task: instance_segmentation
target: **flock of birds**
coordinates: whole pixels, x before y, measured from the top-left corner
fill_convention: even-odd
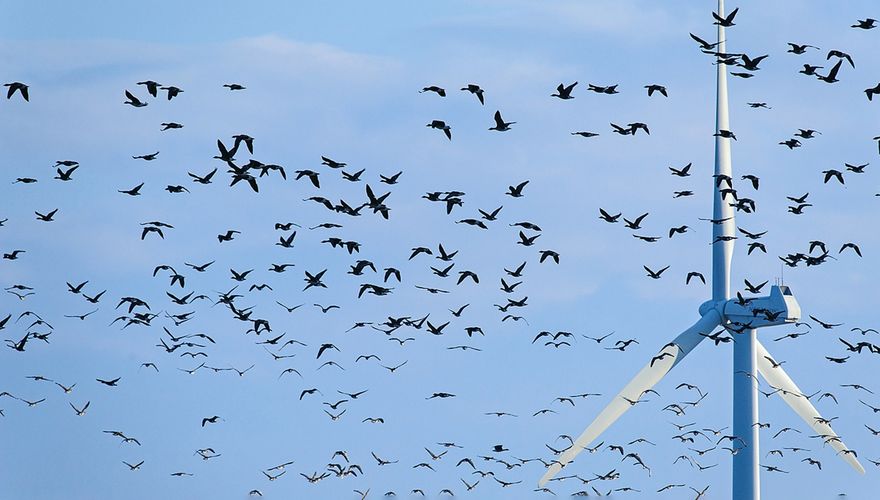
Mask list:
[[[224,336],[200,331],[199,316],[224,314],[274,362],[283,363],[278,379],[299,378],[302,383],[293,398],[336,421],[352,421],[359,425],[385,425],[386,417],[361,412],[363,401],[380,388],[354,390],[323,387],[307,370],[344,370],[344,345],[338,340],[301,341],[248,302],[274,292],[273,280],[259,281],[257,268],[230,268],[227,275],[236,284],[226,291],[212,293],[188,287],[202,273],[226,274],[215,258],[197,262],[158,263],[149,271],[163,291],[146,290],[134,297],[101,287],[92,280],[58,282],[88,309],[83,313],[65,314],[29,307],[39,291],[25,283],[5,283],[6,294],[16,297],[17,308],[0,315],[0,330],[5,333],[6,356],[27,356],[36,350],[51,349],[58,321],[83,321],[100,328],[105,314],[113,327],[141,329],[155,336],[156,358],[137,367],[139,377],[185,360],[192,364],[176,367],[181,376],[204,372],[246,375],[255,365],[241,369],[213,361],[211,350]],[[301,304],[288,305],[288,297],[273,296],[274,304],[290,316],[307,307],[328,315],[343,305],[314,303],[309,297],[316,289],[327,289],[327,273],[348,275],[356,299],[388,296],[407,286],[425,293],[426,307],[432,295],[454,295],[457,288],[489,286],[481,271],[460,268],[455,257],[468,246],[454,250],[449,243],[401,249],[401,258],[423,267],[418,279],[405,275],[400,264],[377,265],[367,254],[369,246],[345,237],[345,226],[359,217],[393,220],[392,188],[406,181],[402,171],[379,175],[377,181],[367,180],[366,169],[355,170],[342,160],[321,156],[320,167],[295,169],[290,176],[309,193],[303,201],[326,209],[326,219],[303,225],[288,221],[275,222],[279,260],[260,265],[279,280],[302,278]],[[360,498],[405,495],[460,495],[495,488],[532,488],[533,481],[573,439],[563,435],[528,458],[497,443],[479,451],[443,441],[424,446],[424,461],[408,464],[374,450],[335,450],[322,470],[297,469],[298,460],[282,460],[260,471],[265,482],[301,480],[311,484],[362,476],[368,485],[371,468],[397,468],[400,476],[416,468],[449,474],[450,484],[439,492],[383,490],[379,484],[354,491]],[[498,323],[528,323],[525,314],[529,297],[518,291],[528,273],[563,261],[560,250],[541,246],[542,228],[533,220],[502,221],[504,206],[473,211],[465,208],[465,191],[435,190],[420,196],[450,216],[451,223],[469,225],[477,231],[511,230],[511,245],[526,248],[531,257],[503,268],[499,284]],[[286,167],[254,159],[257,139],[243,133],[216,142],[216,167],[204,172],[189,172],[190,184],[168,183],[164,190],[174,196],[228,181],[230,188],[259,192],[263,183],[288,181]],[[683,382],[674,389],[679,396],[660,411],[678,419],[668,438],[679,442],[683,452],[673,460],[700,472],[716,467],[724,454],[735,453],[730,443],[738,439],[721,428],[686,421],[685,415],[709,395],[697,385]],[[467,323],[469,303],[445,312],[376,314],[377,318],[355,319],[349,331],[372,332],[377,338],[404,348],[428,335],[466,338],[485,335],[484,326]],[[588,474],[579,463],[568,467],[573,472],[554,479],[553,487],[535,490],[550,495],[572,484],[574,496],[610,495],[641,491],[620,482],[634,470],[652,474],[643,450],[656,444],[644,437],[622,444],[599,442],[587,451],[620,456],[618,468]],[[0,416],[35,408],[63,394],[74,417],[88,418],[102,403],[77,400],[78,387],[93,383],[110,390],[125,390],[126,374],[70,382],[35,374],[27,377],[40,385],[25,393],[0,390]],[[772,444],[781,437],[801,433],[795,428],[775,426],[764,471],[785,474],[795,466],[823,468],[817,450]],[[640,340],[611,333],[595,337],[570,331],[536,331],[530,343],[550,349],[570,348],[580,337],[610,351],[625,351]],[[784,253],[778,257],[787,266],[817,266],[848,252],[860,259],[863,253],[856,242],[815,241],[808,248]],[[691,225],[678,225],[657,233],[645,233],[646,212],[630,219],[616,210],[595,206],[600,220],[629,229],[633,238],[652,244],[693,230]],[[854,356],[880,355],[876,329],[856,327],[838,335],[840,352],[826,357],[830,363],[844,364]],[[753,78],[768,55],[716,52],[716,44],[691,34],[699,49],[716,64],[729,66],[734,77]],[[804,63],[801,73],[833,85],[856,68],[852,55],[834,48],[819,64]],[[332,269],[296,258],[296,245],[305,238],[327,245],[328,251],[344,252],[353,260],[347,269]],[[746,192],[760,189],[760,177],[746,173],[744,189],[737,189],[734,178],[715,176],[725,199],[741,213],[755,213],[757,204]],[[874,415],[880,413],[880,402],[870,386],[852,383],[835,392],[822,390],[803,396],[816,401],[852,398]],[[125,105],[140,109],[151,104],[151,98],[180,99],[184,89],[147,80],[138,82],[149,98],[125,89]],[[596,392],[558,396],[551,405],[523,416],[501,411],[484,413],[496,418],[537,418],[576,406],[576,401],[602,396]],[[76,184],[80,161],[66,159],[55,162],[55,178],[17,177],[13,185],[55,181]],[[173,221],[142,221],[131,233],[132,240],[164,239],[179,229]],[[361,198],[337,200],[321,183],[331,175],[364,186]],[[35,224],[63,224],[67,207],[45,206],[52,202],[33,196]],[[388,363],[369,351],[353,355],[355,366],[374,362],[391,375],[402,376],[417,358]],[[848,164],[821,172],[824,183],[845,181],[865,174],[868,164]],[[797,323],[798,331],[780,336],[775,341],[794,340],[816,329],[840,331],[841,324],[810,316],[811,322]],[[707,496],[708,484],[671,482],[654,491],[687,490],[696,500]],[[767,232],[737,228],[750,253],[768,251],[761,239]],[[28,248],[2,248],[4,266],[28,265]],[[651,132],[647,123],[610,124],[612,133],[630,137]],[[778,144],[793,149],[822,134],[818,130],[802,129]],[[528,196],[529,180],[515,180],[502,195],[512,203]],[[147,444],[121,430],[99,429],[102,433],[136,449]],[[515,133],[517,121],[507,121],[497,109],[487,130]],[[808,193],[789,196],[791,214],[804,215],[811,204]],[[222,228],[216,236],[218,245],[230,245],[246,236],[237,228]],[[560,83],[550,98],[574,100],[579,83]],[[119,466],[134,472],[159,465],[137,458],[119,459]],[[29,85],[11,81],[6,98],[30,99]],[[195,458],[205,461],[227,459],[220,450],[207,447],[194,450]],[[643,265],[647,278],[666,281],[670,266]],[[442,119],[433,119],[426,125],[453,141],[453,126]],[[738,300],[762,293],[768,282],[745,282]],[[789,42],[788,53],[798,56],[820,53],[817,46]],[[651,83],[644,86],[648,98],[670,97],[666,85]],[[485,89],[472,82],[460,88],[485,106]],[[437,388],[422,395],[425,400],[456,398],[452,389]],[[116,190],[123,197],[146,195],[146,182]],[[587,91],[602,95],[618,94],[618,85],[589,84]],[[706,335],[717,345],[732,342],[735,332],[723,330]],[[693,269],[682,278],[687,286],[705,285],[706,277]],[[221,415],[205,415],[194,427],[226,425]],[[734,27],[737,8],[724,17],[713,14],[716,26]],[[672,177],[689,178],[692,166],[668,167]],[[134,161],[153,162],[161,154],[157,151],[132,155]],[[874,30],[877,21],[869,18],[853,24],[852,29]],[[446,89],[431,84],[420,90],[445,99]],[[448,350],[481,351],[467,342],[448,346]],[[864,90],[868,101],[880,93],[880,83]],[[190,470],[167,470],[175,478],[194,476]],[[162,132],[184,127],[178,122],[162,122]],[[224,84],[230,92],[248,91],[244,84]],[[590,139],[601,132],[575,131],[570,134]],[[864,425],[869,434],[880,437],[880,425]],[[263,485],[255,483],[248,494],[262,497]],[[674,191],[674,198],[693,196],[692,190]],[[751,108],[771,109],[766,102],[749,102]],[[0,240],[5,247],[17,237],[6,233]],[[723,130],[716,134],[736,140],[734,131]],[[724,221],[700,219],[713,225]],[[765,397],[780,391],[771,387]]]

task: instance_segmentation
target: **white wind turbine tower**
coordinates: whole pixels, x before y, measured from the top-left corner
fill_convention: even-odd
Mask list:
[[[864,468],[791,379],[756,338],[757,328],[793,323],[800,319],[800,306],[787,286],[773,286],[769,295],[751,299],[746,305],[730,298],[730,268],[733,252],[735,228],[734,210],[722,196],[721,184],[732,177],[730,149],[730,139],[716,135],[722,130],[729,131],[727,84],[727,70],[725,64],[717,64],[716,130],[712,260],[712,299],[699,306],[700,319],[668,344],[612,400],[569,448],[562,452],[539,481],[539,486],[543,486],[633,405],[630,401],[636,401],[657,383],[705,338],[702,334],[709,334],[720,325],[742,333],[734,333],[733,374],[733,433],[737,438],[730,443],[737,452],[733,455],[733,500],[756,500],[760,499],[758,416],[758,372],[805,423],[818,435],[842,458],[859,473],[865,473]],[[717,52],[726,53],[725,28],[719,24]],[[718,1],[718,15],[724,17],[723,0]],[[755,310],[770,311],[769,315],[753,314]]]

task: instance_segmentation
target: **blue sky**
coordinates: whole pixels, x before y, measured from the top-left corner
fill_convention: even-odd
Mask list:
[[[27,250],[17,261],[0,260],[0,284],[34,286],[35,296],[0,295],[0,318],[13,314],[1,338],[22,338],[30,321],[13,322],[24,311],[34,311],[55,327],[49,345],[32,339],[25,352],[0,351],[0,390],[41,404],[34,407],[0,397],[2,496],[12,498],[243,498],[254,488],[268,497],[346,498],[370,487],[370,497],[420,488],[430,495],[480,478],[454,463],[465,456],[517,485],[503,491],[488,475],[470,495],[481,498],[526,497],[544,470],[536,461],[511,470],[476,459],[478,455],[550,459],[545,443],[562,449],[558,434],[576,435],[657,349],[693,322],[710,287],[683,283],[691,269],[709,275],[711,228],[696,219],[711,215],[715,69],[687,35],[690,31],[712,41],[711,2],[478,2],[309,3],[261,2],[118,3],[84,6],[66,2],[4,3],[0,52],[4,80],[30,84],[30,102],[2,100],[0,210],[0,251]],[[805,392],[834,392],[816,405],[869,469],[861,478],[817,442],[780,400],[761,397],[762,448],[807,447],[808,453],[761,459],[790,473],[761,475],[767,498],[872,498],[880,446],[863,425],[880,428],[880,420],[858,400],[880,407],[880,397],[838,386],[858,382],[871,388],[877,360],[865,353],[837,366],[823,357],[846,355],[837,337],[880,342],[848,331],[853,327],[877,327],[876,196],[877,114],[861,90],[878,84],[877,32],[849,29],[856,19],[879,16],[871,2],[848,2],[831,10],[825,2],[743,2],[727,48],[752,55],[769,54],[754,79],[730,78],[734,175],[759,175],[760,190],[736,186],[758,202],[757,214],[737,214],[739,228],[767,232],[767,254],[746,255],[745,240],[736,242],[733,285],[779,278],[779,255],[806,251],[812,239],[825,240],[837,261],[783,270],[805,313],[845,326],[775,343],[772,339],[801,329],[786,327],[760,332],[761,339]],[[704,344],[655,388],[662,395],[626,414],[603,438],[638,452],[653,469],[652,477],[608,451],[582,455],[565,471],[587,477],[617,468],[622,478],[596,486],[602,491],[627,486],[650,493],[671,482],[710,488],[710,498],[727,498],[731,458],[721,449],[698,459],[718,466],[702,472],[672,460],[691,451],[673,440],[674,423],[719,428],[730,425],[731,350]],[[295,358],[275,361],[228,310],[204,300],[182,308],[169,302],[167,273],[151,274],[162,263],[187,276],[187,290],[212,297],[234,286],[228,270],[254,270],[236,303],[307,346],[286,346]],[[259,194],[227,182],[215,143],[242,132],[255,137],[254,159],[284,165],[289,179],[261,178]],[[254,368],[241,378],[230,371],[183,373],[201,363],[155,348],[166,326],[177,335],[205,332],[218,342],[205,348],[208,366]],[[157,312],[195,311],[194,319],[176,328],[163,314],[148,327],[106,326],[122,312],[112,308],[124,295],[141,297]],[[417,339],[401,347],[374,329],[347,330],[354,322],[430,314],[432,325],[452,321],[441,337],[409,328],[395,332]],[[389,195],[390,221],[369,213],[354,219],[300,200],[314,195],[355,203],[365,199],[364,184]],[[381,283],[381,275],[351,276],[344,272],[359,258],[401,269],[403,280],[388,297],[356,296],[360,283]],[[501,322],[499,278],[522,261],[529,262],[513,300],[529,296],[523,323]],[[688,224],[693,231],[651,245],[634,239],[624,227],[597,219],[599,206],[630,218],[649,211],[642,234],[665,236],[669,227]],[[857,68],[842,67],[839,83],[828,85],[797,73],[803,63],[822,64],[829,48],[852,53]],[[345,450],[366,474],[308,484],[298,473],[322,472],[336,450]],[[459,252],[450,278],[437,278],[428,268],[443,263],[424,254],[408,262],[411,247],[439,245]],[[679,382],[697,383],[709,396],[682,418],[660,410],[668,403],[689,400]],[[440,205],[421,199],[425,191],[464,190],[464,204],[447,216]],[[87,280],[86,294],[108,290],[94,315],[83,321],[66,317],[94,309],[64,285]],[[175,100],[152,99],[137,82],[148,78],[185,89]],[[575,332],[574,345],[557,349],[530,342],[540,330]],[[322,411],[339,393],[366,390],[336,422]],[[364,182],[350,183],[320,163],[321,154],[349,163],[348,172],[365,169]],[[822,184],[822,170],[870,162],[864,174],[845,173],[846,185]],[[609,351],[580,336],[613,332],[611,339],[638,339],[626,352]],[[300,223],[293,250],[276,247],[275,221]],[[535,246],[523,248],[511,223],[530,221],[543,228]],[[792,151],[777,144],[801,128],[815,128],[823,134]],[[619,137],[607,123],[649,123],[651,136]],[[504,206],[487,231],[453,222]],[[171,222],[164,239],[139,239],[142,221]],[[808,192],[813,205],[801,217],[786,213],[787,199]],[[54,181],[54,161],[79,160],[72,182]],[[326,289],[302,291],[304,273],[326,269]],[[320,242],[331,235],[363,244],[355,256]],[[570,102],[549,97],[560,82],[580,81]],[[290,177],[299,168],[320,171],[321,189]],[[506,133],[488,132],[496,108],[515,125]],[[425,451],[449,440],[461,445],[434,463]],[[565,407],[552,399],[585,391],[604,394]],[[295,459],[284,476],[270,483],[259,471]],[[620,84],[618,96],[587,93],[586,84]],[[193,184],[186,172],[204,173],[221,167],[212,185]],[[789,40],[823,48],[801,56],[785,53]],[[436,118],[452,125],[453,141],[424,125]],[[486,106],[459,89],[470,82],[485,88]],[[150,103],[139,110],[122,104],[126,88]],[[407,361],[395,374],[357,356],[376,353],[387,367]],[[665,84],[670,98],[645,96],[644,84]],[[481,283],[454,285],[459,270],[474,270]],[[504,196],[507,186],[529,179],[524,198]],[[121,430],[143,445],[121,444],[102,430]],[[671,177],[667,168],[693,163],[692,177]],[[560,252],[560,265],[537,261],[544,248]],[[660,281],[647,278],[641,266],[670,268]],[[59,208],[56,222],[40,223],[32,214]],[[857,242],[864,256],[836,252],[843,242]],[[32,374],[77,386],[69,395]],[[551,486],[560,496],[582,488],[570,481]],[[231,228],[242,232],[231,242],[219,244],[215,236]],[[417,91],[428,84],[447,88],[447,98]],[[222,455],[206,462],[193,453],[208,446]],[[294,263],[285,275],[267,272],[271,263]],[[427,295],[414,284],[452,290],[449,295]],[[378,179],[403,170],[398,186],[385,186]],[[207,273],[196,273],[183,264],[213,261]],[[487,336],[468,339],[464,327],[481,325]],[[807,455],[822,460],[822,473],[799,461]],[[324,221],[344,225],[336,230],[305,230]],[[184,184],[191,193],[172,196],[163,187]],[[118,194],[144,181],[140,198]],[[185,128],[160,132],[160,122],[179,121]],[[399,463],[378,468],[369,452]],[[315,361],[322,342],[340,347]],[[601,133],[591,140],[569,135],[581,129]],[[668,498],[689,498],[689,488],[663,493]],[[248,90],[230,93],[221,84],[241,82]],[[201,419],[214,414],[225,420],[202,428]],[[695,196],[673,200],[672,192],[693,189]],[[68,406],[92,403],[82,418]],[[159,150],[153,163],[130,158]],[[117,389],[93,381],[122,377]],[[323,315],[312,303],[342,306]],[[306,305],[289,314],[274,303]],[[803,431],[772,438],[785,425]],[[639,436],[658,444],[625,446]],[[512,412],[517,418],[484,416],[484,412]],[[11,184],[18,177],[38,178],[35,184]],[[456,398],[425,400],[441,390]],[[138,367],[147,361],[158,364],[159,373]],[[324,393],[297,400],[308,387]],[[383,417],[386,424],[361,423],[366,417]],[[465,343],[482,351],[447,350]],[[411,467],[427,460],[437,472]],[[266,282],[274,291],[245,291]],[[133,473],[121,461],[145,464]],[[326,358],[345,368],[318,367]],[[292,366],[304,377],[278,374]],[[448,312],[468,303],[460,319]],[[531,417],[543,407],[558,413]],[[758,100],[773,109],[749,109]],[[493,455],[497,443],[512,451]]]

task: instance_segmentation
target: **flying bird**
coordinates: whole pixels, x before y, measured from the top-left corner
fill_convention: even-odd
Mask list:
[[[142,101],[135,96],[129,91],[125,89],[125,95],[127,99],[124,103],[130,105],[134,107],[144,107],[149,104],[143,101]]]
[[[713,12],[712,14],[715,21],[713,24],[723,27],[731,27],[735,25],[733,21],[738,12],[738,7],[733,10],[725,17],[720,17],[717,13]]]
[[[477,96],[478,99],[482,106],[484,103],[484,91],[479,85],[473,84],[468,84],[467,86],[460,89],[462,91],[467,91]]]
[[[647,267],[648,266],[643,266],[643,267],[648,274],[646,275],[653,279],[660,279],[662,274],[671,266],[667,266],[657,271],[654,271]]]
[[[552,97],[556,97],[563,100],[567,100],[575,98],[571,94],[574,88],[578,83],[576,80],[575,82],[567,86],[562,83],[559,84],[555,92],[557,93],[551,94]],[[499,119],[501,115],[496,115],[496,123]]]
[[[873,29],[877,27],[877,20],[872,18],[867,18],[864,20],[858,20],[856,24],[850,26],[853,28],[857,28],[867,30]]]
[[[17,90],[26,102],[29,102],[29,96],[28,92],[29,86],[23,83],[19,82],[13,82],[4,84],[4,86],[8,87],[7,94],[7,99],[11,99]]]
[[[433,120],[425,126],[440,130],[442,130],[449,140],[452,140],[451,128],[445,121],[441,120]]]
[[[510,130],[510,125],[517,123],[515,122],[505,122],[502,117],[500,111],[496,111],[494,115],[495,126],[488,129],[490,130],[501,131],[505,131]]]
[[[669,97],[668,96],[667,90],[665,86],[654,84],[644,86],[647,90],[647,94],[650,98],[654,92],[658,92],[665,97]]]

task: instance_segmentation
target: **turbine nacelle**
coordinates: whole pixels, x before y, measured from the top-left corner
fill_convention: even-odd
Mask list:
[[[700,315],[704,315],[711,310],[717,311],[725,321],[737,326],[756,329],[793,323],[799,321],[801,317],[801,308],[789,287],[782,285],[773,285],[769,295],[749,298],[744,300],[734,299],[723,301],[706,301],[699,308]]]
[[[748,299],[744,302],[737,300],[729,300],[723,304],[722,315],[733,324],[745,325],[756,329],[771,326],[775,326],[793,323],[799,321],[801,317],[801,308],[788,286],[772,286],[769,296],[762,296]]]

